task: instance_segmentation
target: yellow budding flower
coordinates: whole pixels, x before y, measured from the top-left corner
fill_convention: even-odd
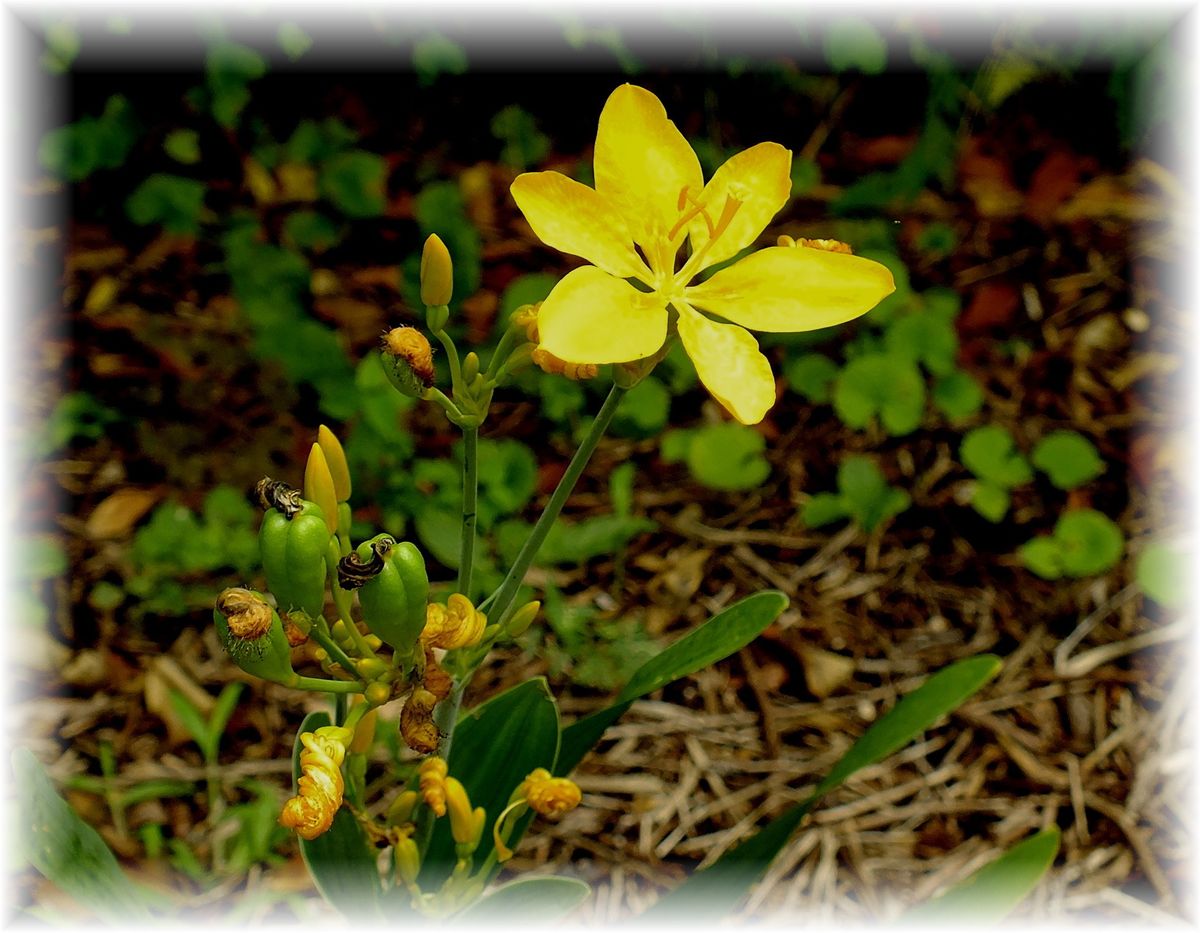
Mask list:
[[[448,250],[442,240],[435,234],[429,236],[424,244],[420,266],[420,287],[422,303],[428,306],[436,306],[447,305],[452,297],[453,277],[452,261]]]
[[[503,825],[508,815],[525,804],[542,816],[556,819],[577,807],[581,799],[581,791],[574,782],[566,778],[554,777],[545,768],[537,768],[529,774],[515,792],[508,807],[498,817],[493,827],[493,840],[499,862],[506,862],[514,853],[508,848],[502,835]]]
[[[341,444],[331,430],[326,425],[320,425],[318,429],[318,443],[323,453],[332,478],[337,502],[341,503],[349,500],[352,488],[350,473],[347,459]]]
[[[538,768],[529,774],[518,790],[531,808],[541,815],[550,818],[558,818],[578,806],[581,799],[581,792],[578,786],[568,778],[552,777],[546,769]]]
[[[446,812],[446,780],[448,773],[447,763],[439,757],[429,757],[422,762],[418,770],[420,791],[422,798],[438,817],[444,816]]]
[[[451,594],[446,604],[430,603],[427,608],[425,628],[421,631],[420,640],[424,645],[447,650],[474,646],[480,642],[487,624],[487,618],[485,614],[476,610],[468,598],[461,594]]]
[[[594,159],[594,190],[556,172],[524,173],[513,182],[511,193],[537,236],[548,245],[592,262],[567,274],[554,288],[537,314],[541,348],[566,362],[599,364],[629,362],[650,357],[663,347],[673,310],[676,329],[705,386],[741,423],[758,423],[775,401],[775,385],[770,367],[747,328],[767,332],[808,331],[843,323],[868,311],[895,289],[891,273],[882,265],[859,257],[819,249],[774,247],[758,250],[700,283],[691,284],[699,274],[753,244],[791,195],[791,151],[773,142],[761,143],[733,156],[705,184],[698,158],[654,94],[628,83],[617,88],[607,100],[599,120]],[[686,239],[690,253],[677,269],[676,258]]]
[[[334,482],[325,454],[319,443],[314,443],[311,447],[304,474],[304,498],[320,506],[330,535],[337,532],[337,500]]]
[[[319,729],[314,733],[303,733],[299,738],[305,749],[300,755],[301,775],[298,781],[298,793],[285,803],[279,819],[281,825],[293,829],[304,839],[313,840],[328,830],[343,800],[344,784],[341,769],[346,753],[346,747],[354,737],[350,729],[328,725]]]

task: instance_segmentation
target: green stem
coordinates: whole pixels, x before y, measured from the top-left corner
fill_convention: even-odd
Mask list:
[[[478,427],[463,428],[464,454],[462,508],[462,529],[458,580],[456,591],[470,598],[475,544],[478,480]]]
[[[435,335],[442,345],[447,355],[447,360],[450,368],[453,391],[456,397],[460,397],[463,389],[462,385],[461,366],[456,347],[445,330],[437,330]]]
[[[503,624],[525,574],[557,518],[613,417],[626,389],[614,384],[563,476],[497,592],[488,602],[492,604],[489,613],[491,620]]]
[[[342,694],[362,693],[367,685],[361,681],[342,681],[298,675],[298,679],[292,684],[296,689]]]

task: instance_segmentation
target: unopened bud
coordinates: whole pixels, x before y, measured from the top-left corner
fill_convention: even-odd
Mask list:
[[[476,376],[480,375],[480,361],[478,356],[474,351],[470,351],[464,357],[461,366],[462,379],[469,384],[475,380]]]
[[[415,842],[410,837],[406,836],[397,840],[394,847],[397,873],[405,884],[410,885],[415,884],[420,872],[421,867],[420,852]]]
[[[532,350],[531,361],[546,373],[557,375],[562,375],[569,379],[577,381],[595,378],[599,371],[595,364],[585,363],[572,363],[563,360],[541,347]]]
[[[311,628],[311,621],[303,610],[295,610],[287,614],[283,621],[284,633],[290,647],[296,647],[305,643],[308,639]]]
[[[390,805],[386,814],[386,820],[389,825],[400,825],[411,822],[415,808],[420,799],[416,791],[406,790],[397,796]]]
[[[446,804],[450,819],[452,836],[459,845],[468,845],[471,841],[474,831],[474,817],[468,796],[464,787],[456,778],[448,777],[445,780]]]
[[[453,267],[450,255],[444,243],[437,235],[433,234],[426,239],[422,253],[420,268],[421,296],[422,302],[427,306],[439,306],[448,305],[452,297],[453,281]]]
[[[356,727],[349,749],[352,753],[363,754],[369,750],[374,738],[377,721],[377,711],[373,709],[364,715]]]
[[[304,498],[316,504],[321,508],[326,525],[331,535],[337,532],[337,498],[333,478],[323,451],[319,443],[314,443],[311,448],[305,468],[304,481]]]
[[[318,431],[318,442],[325,457],[333,482],[337,501],[341,503],[349,500],[352,487],[349,468],[345,453],[338,439],[329,428],[324,425],[320,425]]]
[[[376,706],[381,705],[390,699],[392,691],[390,685],[376,681],[366,686],[364,695],[367,701]]]
[[[421,763],[418,770],[420,793],[425,802],[433,811],[438,818],[446,814],[446,790],[445,785],[448,772],[448,766],[445,760],[439,757],[431,756]]]
[[[532,601],[522,606],[516,610],[507,622],[505,627],[508,635],[513,638],[520,636],[528,629],[538,614],[541,605],[540,601]]]
[[[359,675],[366,679],[371,680],[376,678],[387,670],[387,664],[377,657],[368,657],[355,662],[355,666]]]
[[[427,338],[415,328],[406,326],[394,328],[386,333],[382,339],[383,345],[381,359],[385,374],[393,386],[404,395],[414,398],[421,398],[424,390],[433,385],[435,374],[432,359],[432,348]]]

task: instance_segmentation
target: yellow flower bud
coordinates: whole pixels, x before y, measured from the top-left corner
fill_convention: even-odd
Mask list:
[[[355,728],[353,739],[349,747],[350,752],[356,754],[365,754],[370,748],[374,739],[377,722],[377,710],[372,709],[364,715]]]
[[[477,376],[481,376],[480,369],[480,361],[478,355],[473,351],[469,351],[463,358],[461,366],[461,373],[463,380],[469,384],[473,383]]]
[[[426,625],[419,638],[425,645],[448,650],[473,646],[479,643],[487,626],[487,616],[476,609],[467,597],[461,594],[452,594],[445,604],[429,603],[426,613]]]
[[[415,808],[420,799],[416,791],[407,790],[398,795],[389,806],[386,816],[386,820],[389,825],[399,825],[411,822]]]
[[[368,657],[355,662],[356,669],[360,676],[366,679],[372,680],[377,678],[383,673],[388,670],[387,664],[378,657]]]
[[[425,802],[434,812],[437,817],[445,816],[446,811],[446,780],[448,773],[447,763],[439,757],[433,756],[424,760],[419,767],[418,771],[420,792]]]
[[[397,874],[406,885],[415,884],[421,868],[420,855],[417,845],[408,835],[396,840],[394,847]]]
[[[332,535],[337,532],[337,500],[333,478],[323,451],[319,444],[315,443],[311,447],[304,474],[304,498],[318,505],[322,510],[327,528]]]
[[[342,446],[331,430],[323,424],[318,427],[318,443],[323,452],[332,478],[336,496],[337,502],[346,502],[350,498],[352,486],[348,463]]]
[[[299,737],[304,749],[300,756],[301,776],[297,783],[297,794],[285,803],[279,819],[281,825],[293,829],[304,839],[313,840],[328,830],[343,800],[344,782],[340,769],[346,754],[346,747],[352,738],[351,730],[342,727],[328,726],[319,729],[314,733],[304,733]]]
[[[421,301],[428,306],[439,306],[448,304],[452,297],[453,279],[453,269],[451,257],[445,245],[435,233],[429,236],[425,242],[420,265]]]
[[[374,705],[381,705],[389,700],[392,693],[392,689],[390,685],[384,683],[377,682],[366,685],[365,694],[366,700]]]
[[[521,786],[519,792],[533,810],[546,817],[557,818],[575,808],[581,800],[581,791],[575,783],[566,778],[554,777],[544,768],[539,768],[529,774]]]
[[[393,386],[404,395],[414,398],[421,398],[423,391],[433,385],[435,374],[432,358],[432,348],[427,338],[414,327],[396,327],[387,332],[382,339],[382,363],[386,376]]]
[[[506,624],[507,635],[514,638],[518,637],[528,629],[536,617],[541,605],[540,601],[532,601],[522,606],[514,612]]]
[[[446,803],[450,818],[452,836],[458,845],[468,845],[474,833],[475,825],[475,819],[467,793],[460,781],[452,777],[446,777],[445,782]]]

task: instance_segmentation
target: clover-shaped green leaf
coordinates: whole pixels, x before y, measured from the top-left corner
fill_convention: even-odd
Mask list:
[[[661,446],[662,458],[668,462],[686,462],[690,473],[699,482],[711,489],[733,491],[753,489],[762,483],[770,474],[770,465],[762,455],[766,445],[764,438],[750,427],[734,422],[725,422],[685,431],[671,431],[664,435]]]
[[[889,353],[915,363],[919,362],[933,375],[946,376],[954,370],[958,346],[958,340],[952,321],[941,315],[919,312],[915,312],[898,318],[889,325],[885,338],[885,345]]]
[[[881,470],[872,460],[864,456],[853,455],[846,458],[839,468],[837,477],[838,493],[821,493],[812,497],[803,509],[802,519],[808,527],[816,527],[844,518],[853,518],[864,530],[872,531],[882,523],[908,508],[912,500],[906,492],[889,486]]]
[[[980,480],[975,486],[971,496],[971,504],[980,515],[994,523],[1001,521],[1007,513],[1011,503],[1011,497],[1009,491],[1003,487],[986,480]]]
[[[1052,484],[1059,489],[1068,490],[1076,488],[1101,475],[1105,469],[1105,465],[1093,444],[1079,433],[1066,430],[1057,430],[1043,437],[1034,448],[1031,457],[1034,466],[1048,475]]]
[[[838,373],[838,365],[827,357],[819,353],[809,353],[793,359],[789,359],[784,368],[785,378],[792,389],[810,401],[817,404],[829,403],[831,396],[831,386]]]
[[[325,197],[350,217],[360,218],[377,216],[383,212],[386,202],[387,161],[380,155],[360,150],[351,150],[336,155],[322,165],[319,177],[320,188]]]
[[[501,162],[518,171],[524,171],[544,159],[550,149],[550,140],[544,133],[540,132],[534,117],[517,105],[509,105],[496,114],[491,123],[491,133],[504,144],[501,154]]]
[[[653,376],[648,376],[626,393],[619,404],[613,420],[612,430],[615,435],[623,437],[644,438],[655,436],[666,424],[669,416],[671,401],[670,392],[663,383]]]
[[[876,416],[890,435],[905,435],[916,429],[920,423],[925,404],[925,383],[915,365],[907,360],[879,353],[870,353],[850,361],[836,378],[833,396],[834,407],[842,421],[850,428],[864,429]]]
[[[1018,555],[1026,567],[1042,578],[1052,580],[1065,576],[1078,578],[1105,572],[1117,564],[1123,551],[1124,539],[1119,527],[1105,515],[1092,509],[1080,509],[1067,512],[1058,521],[1052,535],[1034,538],[1019,549]]]
[[[145,179],[126,201],[126,212],[130,220],[139,225],[160,224],[170,233],[195,234],[199,230],[200,216],[204,206],[205,185],[197,180],[157,172]]]
[[[974,416],[982,407],[984,399],[983,392],[977,380],[963,370],[955,369],[936,381],[932,391],[932,397],[935,407],[944,414],[951,424],[958,424]]]
[[[986,425],[971,430],[965,436],[960,447],[960,456],[965,466],[981,480],[985,480],[1008,490],[1032,481],[1033,474],[1028,462],[1015,448],[1015,442],[1011,434],[1003,427],[996,425]]]
[[[1183,604],[1187,595],[1185,563],[1184,556],[1177,548],[1164,541],[1153,541],[1146,546],[1139,556],[1135,566],[1135,577],[1143,592],[1163,606],[1175,608]]]

